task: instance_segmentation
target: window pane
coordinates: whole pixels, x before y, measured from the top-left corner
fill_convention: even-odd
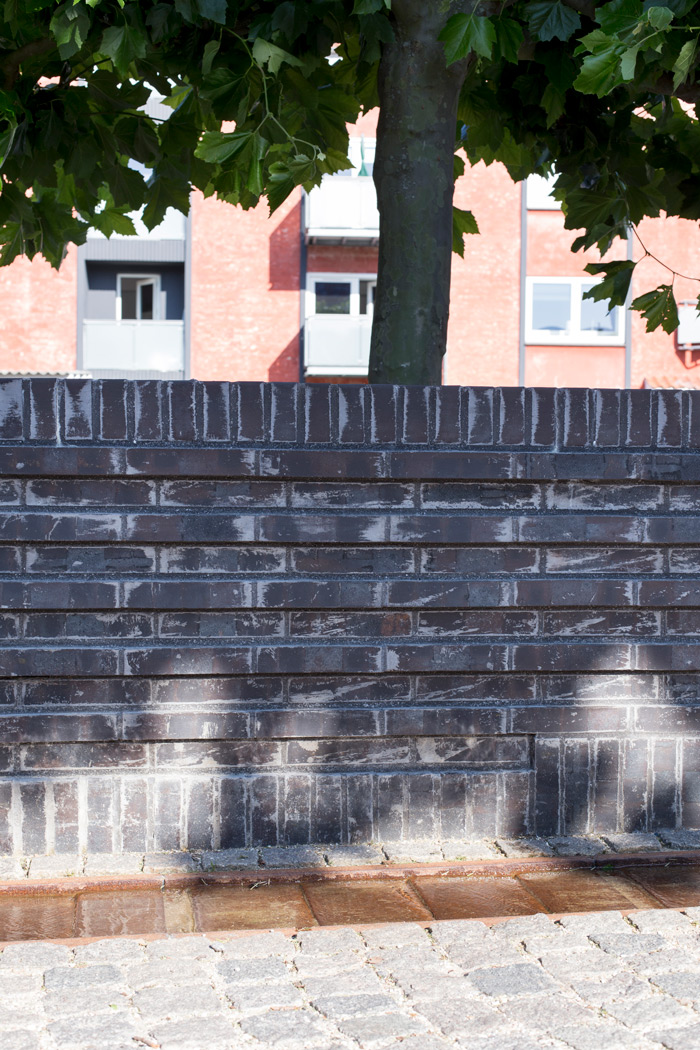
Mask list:
[[[350,292],[351,286],[349,282],[316,282],[315,286],[316,298],[316,314],[350,314]]]
[[[532,325],[533,329],[554,332],[568,332],[571,325],[571,286],[567,284],[541,283],[533,283],[533,304]]]
[[[134,278],[122,278],[121,283],[121,319],[137,319],[137,301],[136,297],[137,291],[137,280]]]
[[[598,302],[583,298],[581,305],[581,325],[582,331],[593,331],[612,335],[617,334],[618,317],[616,307],[609,311],[607,301]],[[594,285],[588,284],[583,286],[583,292],[589,291]]]
[[[140,316],[142,320],[153,319],[154,295],[154,286],[152,282],[141,283],[139,287],[141,303],[141,311]]]

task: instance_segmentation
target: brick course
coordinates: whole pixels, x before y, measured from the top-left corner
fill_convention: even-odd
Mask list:
[[[7,380],[0,390],[0,852],[152,850],[412,838],[603,833],[700,826],[700,655],[699,392],[356,387],[240,383]]]

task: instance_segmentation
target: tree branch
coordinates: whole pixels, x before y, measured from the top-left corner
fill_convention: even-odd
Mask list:
[[[700,83],[682,83],[674,91],[673,84],[673,77],[671,73],[664,73],[648,86],[650,90],[659,94],[676,97],[685,102],[690,104],[694,104],[700,101]]]
[[[46,37],[28,43],[5,56],[0,63],[0,69],[3,75],[3,86],[5,90],[9,90],[13,87],[19,73],[20,67],[25,60],[42,55],[56,48],[56,41],[50,37]]]

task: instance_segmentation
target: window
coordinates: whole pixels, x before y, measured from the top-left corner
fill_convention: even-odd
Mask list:
[[[623,311],[618,306],[609,311],[606,303],[583,298],[584,293],[594,287],[595,283],[589,278],[532,277],[527,279],[526,300],[526,342],[530,344],[579,345],[622,345],[624,341]]]
[[[374,294],[376,286],[376,276],[360,275],[333,274],[317,275],[309,274],[308,279],[306,316],[325,314],[344,315],[348,317],[371,316],[373,312]]]
[[[126,320],[149,321],[160,319],[160,279],[158,275],[132,275],[120,274],[117,278],[116,320]]]
[[[561,210],[561,203],[552,196],[554,184],[557,178],[556,173],[548,176],[530,175],[526,181],[526,204],[528,210]]]
[[[353,164],[353,168],[340,171],[334,174],[338,176],[372,176],[376,147],[376,139],[367,139],[363,136],[354,136],[349,139],[348,152],[348,157]]]

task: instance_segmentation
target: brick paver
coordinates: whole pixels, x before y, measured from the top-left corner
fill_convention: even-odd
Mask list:
[[[72,948],[45,943],[15,943],[0,953],[0,1050],[269,1050],[540,1050],[569,1047],[573,1050],[692,1050],[700,1047],[700,916],[697,909],[642,913],[625,918],[616,911],[569,917],[556,921],[544,915],[523,916],[489,927],[476,920],[435,922],[429,930],[411,922],[356,930],[345,928],[313,929],[292,935],[263,931],[217,940],[197,935],[147,942],[113,939]]]

